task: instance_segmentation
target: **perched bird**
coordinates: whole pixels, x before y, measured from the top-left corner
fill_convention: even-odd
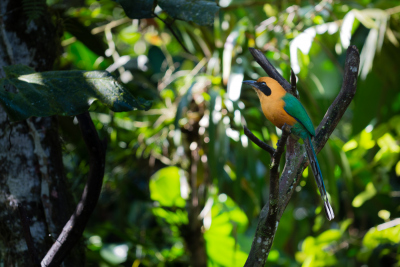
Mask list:
[[[315,136],[315,130],[311,121],[303,106],[298,99],[289,93],[274,79],[267,77],[262,77],[255,81],[243,81],[243,83],[251,86],[256,92],[260,100],[263,113],[267,119],[273,123],[276,127],[281,128],[285,123],[291,127],[291,133],[298,137],[302,138],[304,142],[311,167],[324,204],[325,212],[328,220],[331,220],[335,217],[333,211],[328,199],[320,168],[316,156],[310,137]]]

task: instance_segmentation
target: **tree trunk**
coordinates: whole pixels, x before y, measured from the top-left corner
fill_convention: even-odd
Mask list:
[[[39,118],[31,118],[25,121],[10,123],[4,110],[0,106],[0,266],[30,266],[37,265],[50,247],[68,219],[73,210],[70,204],[72,199],[67,189],[62,161],[61,147],[59,141],[57,121],[55,117]],[[55,29],[44,2],[42,7],[38,6],[37,11],[24,11],[22,0],[5,0],[0,2],[1,17],[0,22],[0,77],[4,78],[5,74],[2,68],[7,65],[20,64],[29,65],[37,71],[51,70],[57,54],[59,44]],[[74,251],[64,262],[64,266],[84,266],[83,252]],[[33,237],[30,243],[29,234]],[[35,12],[39,14],[35,19]]]

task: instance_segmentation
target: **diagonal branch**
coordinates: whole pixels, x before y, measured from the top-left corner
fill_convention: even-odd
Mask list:
[[[292,87],[292,85],[282,77],[282,76],[276,69],[268,60],[265,56],[264,53],[257,49],[253,48],[249,48],[249,50],[252,55],[256,61],[264,70],[270,77],[274,79],[286,90],[290,92]]]
[[[272,158],[271,156],[272,166],[270,172],[270,186],[269,201],[262,209],[258,226],[256,232],[255,238],[253,239],[252,248],[244,267],[264,267],[267,257],[272,245],[276,230],[277,230],[279,220],[278,216],[279,212],[279,166],[281,157],[283,153],[286,142],[290,134],[290,128],[286,123],[282,128],[282,134],[281,138],[278,142],[277,148],[274,152]]]
[[[88,149],[90,158],[90,167],[89,176],[80,201],[78,204],[74,213],[64,227],[57,239],[41,262],[41,267],[59,266],[70,251],[79,240],[92,213],[97,203],[101,191],[104,173],[105,163],[105,143],[100,140],[94,125],[88,112],[78,115],[77,116],[82,134],[82,135]]]
[[[254,143],[258,146],[272,155],[276,152],[275,149],[259,139],[245,126],[243,126],[245,135]]]
[[[260,214],[260,218],[249,256],[246,262],[245,266],[264,266],[267,259],[271,246],[275,235],[275,232],[281,217],[300,179],[302,173],[308,162],[304,152],[304,148],[294,139],[289,137],[287,141],[286,162],[279,181],[279,199],[277,205],[277,209],[272,210],[272,202],[270,197],[270,203],[264,206]],[[320,151],[339,122],[354,96],[356,91],[358,73],[360,60],[358,49],[354,46],[350,46],[347,51],[345,70],[342,87],[338,95],[329,108],[322,121],[316,130],[317,134],[313,143],[317,154]],[[290,92],[294,83],[292,74],[292,82],[291,84],[286,81],[279,80],[281,76],[268,61],[263,54],[263,53],[255,49],[250,50],[257,61],[270,76],[278,81],[286,90]],[[271,182],[272,180],[272,169],[271,171]],[[269,229],[269,232],[264,229]]]

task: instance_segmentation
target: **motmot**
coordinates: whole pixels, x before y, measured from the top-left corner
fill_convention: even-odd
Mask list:
[[[257,81],[247,80],[242,82],[251,86],[256,92],[260,101],[263,113],[264,113],[265,117],[277,127],[281,129],[285,123],[291,127],[291,133],[300,138],[304,141],[305,146],[310,165],[323,202],[326,216],[328,220],[332,220],[334,217],[334,212],[329,202],[322,175],[317,159],[315,151],[312,144],[311,139],[315,134],[315,129],[308,115],[300,101],[295,97],[289,93],[275,80],[269,77],[260,77]]]

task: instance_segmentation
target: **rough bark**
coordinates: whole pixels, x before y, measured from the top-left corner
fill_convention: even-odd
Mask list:
[[[72,211],[63,170],[61,149],[56,118],[31,118],[25,121],[14,123],[10,123],[4,110],[0,106],[0,256],[3,266],[34,266],[44,255],[62,229]],[[58,46],[56,32],[46,8],[42,9],[40,17],[30,21],[21,7],[22,1],[5,0],[0,2],[0,11],[2,15],[0,22],[0,77],[4,77],[3,66],[17,64],[23,64],[31,66],[37,71],[51,70],[57,54]],[[65,266],[83,266],[83,253],[78,251],[66,260]],[[34,255],[29,255],[27,243],[33,243]],[[28,241],[31,234],[32,242]]]

